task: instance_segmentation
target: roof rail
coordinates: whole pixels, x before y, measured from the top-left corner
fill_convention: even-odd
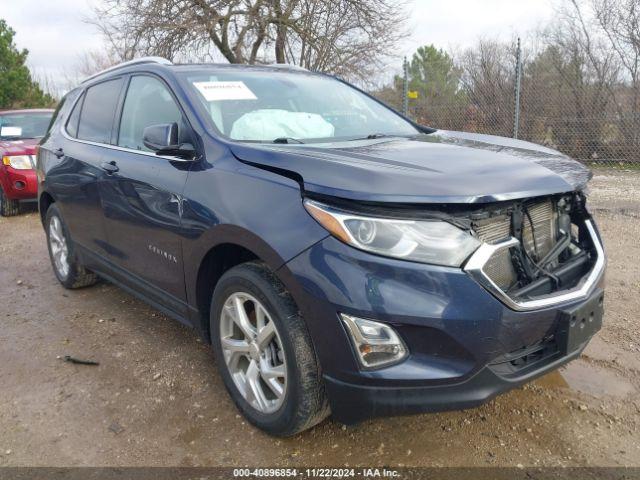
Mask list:
[[[155,56],[150,56],[148,57],[143,57],[124,62],[113,66],[103,70],[88,77],[84,79],[81,83],[85,83],[88,81],[107,73],[123,68],[134,65],[154,63],[164,65],[172,65],[172,62],[164,58]]]

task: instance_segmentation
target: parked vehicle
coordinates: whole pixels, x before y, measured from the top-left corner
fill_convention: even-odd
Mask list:
[[[332,77],[280,66],[178,65],[150,57],[118,66],[88,79],[64,98],[38,153],[40,210],[55,274],[65,288],[85,287],[103,276],[196,330],[212,344],[221,376],[236,405],[253,424],[275,435],[290,435],[310,427],[332,413],[340,422],[353,423],[370,417],[473,407],[578,357],[602,322],[605,257],[598,230],[587,208],[584,188],[591,175],[587,168],[556,151],[522,141],[428,128],[415,124],[354,87]]]
[[[48,109],[33,109],[31,110],[14,110],[0,111],[0,157],[2,161],[0,165],[0,216],[11,216],[19,214],[19,202],[25,200],[37,201],[37,182],[34,164],[36,145],[46,132],[54,110]]]

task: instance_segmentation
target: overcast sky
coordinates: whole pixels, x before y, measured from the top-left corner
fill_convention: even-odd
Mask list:
[[[410,23],[412,34],[404,46],[402,54],[411,55],[417,46],[432,43],[443,48],[463,48],[470,45],[481,36],[508,39],[517,34],[522,35],[552,19],[554,0],[410,0]],[[30,51],[29,64],[36,74],[54,77],[64,71],[73,68],[83,51],[100,49],[101,39],[93,27],[84,23],[83,19],[91,13],[90,5],[98,0],[0,0],[0,14],[16,32],[16,43],[21,48],[26,48]]]

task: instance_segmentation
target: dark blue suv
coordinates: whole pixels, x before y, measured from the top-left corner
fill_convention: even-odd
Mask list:
[[[586,204],[584,190],[591,172],[555,150],[512,139],[431,129],[416,124],[357,89],[336,78],[284,66],[174,65],[164,59],[146,58],[113,67],[86,80],[63,99],[38,154],[39,204],[55,275],[66,288],[86,287],[104,277],[200,332],[213,345],[220,373],[236,405],[252,423],[272,434],[290,435],[316,424],[330,414],[349,424],[369,417],[472,407],[576,358],[602,324],[605,257],[600,237]]]

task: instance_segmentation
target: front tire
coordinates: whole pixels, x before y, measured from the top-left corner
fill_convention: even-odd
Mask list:
[[[46,215],[45,226],[49,253],[54,272],[60,283],[67,289],[76,289],[90,286],[96,283],[98,278],[94,273],[86,269],[79,263],[73,243],[69,235],[67,227],[57,206],[54,203],[47,211]]]
[[[330,414],[318,363],[307,328],[292,298],[271,270],[260,262],[250,262],[235,267],[225,273],[219,281],[213,294],[210,321],[211,338],[218,367],[226,387],[238,408],[252,424],[270,434],[281,436],[291,436],[320,422]]]
[[[12,200],[7,198],[2,188],[0,186],[0,215],[6,217],[15,216],[19,214],[19,200]]]

